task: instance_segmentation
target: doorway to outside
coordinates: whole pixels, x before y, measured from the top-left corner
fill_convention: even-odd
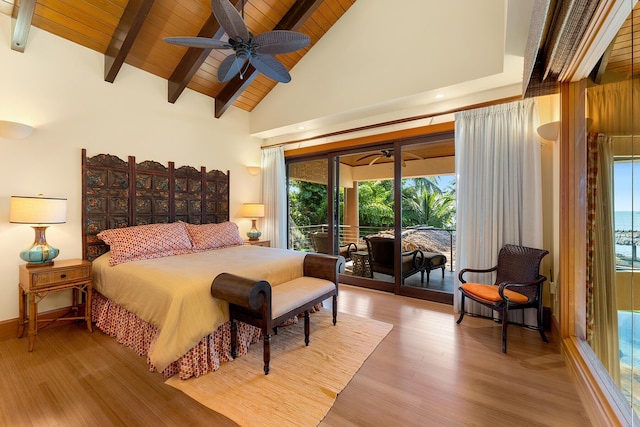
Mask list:
[[[439,302],[452,303],[455,265],[455,165],[452,140],[448,138],[402,145],[398,142],[378,146],[328,153],[314,157],[287,159],[289,207],[289,248],[302,251],[339,254],[347,260],[345,273],[341,275],[340,282]]]

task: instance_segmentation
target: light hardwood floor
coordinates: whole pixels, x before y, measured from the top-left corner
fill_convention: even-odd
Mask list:
[[[500,325],[490,320],[468,317],[460,325],[456,325],[451,306],[342,285],[339,297],[339,310],[394,324],[394,328],[373,353],[338,397],[322,426],[583,426],[590,426],[553,335],[548,345],[543,344],[537,332],[514,326],[509,327],[508,354],[500,353]],[[98,330],[91,334],[81,322],[42,330],[38,334],[33,353],[27,353],[27,338],[0,341],[0,426],[133,426],[234,425],[231,421],[211,411],[165,384],[161,374],[147,372],[145,360]]]

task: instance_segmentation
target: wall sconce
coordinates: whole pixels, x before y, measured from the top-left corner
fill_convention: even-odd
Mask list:
[[[255,176],[256,176],[260,173],[261,169],[261,167],[257,166],[247,166],[247,169],[250,175]]]
[[[53,260],[59,253],[59,249],[51,247],[46,241],[45,232],[49,224],[60,224],[66,222],[67,198],[46,198],[41,195],[37,197],[19,196],[11,196],[9,222],[23,224],[34,224],[32,226],[35,231],[35,239],[32,246],[20,252],[20,258],[27,262],[27,267],[32,267],[53,265]]]
[[[252,222],[252,228],[246,233],[250,241],[254,241],[258,240],[262,233],[257,229],[256,224],[257,218],[261,218],[264,217],[264,205],[256,203],[244,203],[242,213],[245,218],[251,218]]]
[[[30,126],[25,124],[9,121],[4,121],[0,120],[0,138],[15,139],[22,139],[28,136],[34,129]]]
[[[538,134],[544,139],[550,141],[555,141],[558,139],[560,128],[560,121],[554,121],[541,125],[537,129]]]

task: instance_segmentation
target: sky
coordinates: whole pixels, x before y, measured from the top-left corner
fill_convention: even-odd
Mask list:
[[[615,211],[640,211],[640,161],[635,161],[631,162],[614,162],[614,201]]]

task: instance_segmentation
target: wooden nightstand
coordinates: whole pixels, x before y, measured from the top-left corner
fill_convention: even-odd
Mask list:
[[[91,272],[92,266],[91,262],[79,259],[56,261],[53,266],[27,268],[25,263],[19,267],[19,305],[18,338],[23,336],[25,326],[28,322],[29,351],[33,350],[35,338],[38,330],[38,322],[53,322],[59,320],[86,320],[88,331],[92,332],[91,315],[91,305],[92,283]],[[38,320],[38,303],[50,293],[72,289],[72,316],[65,316],[53,319]],[[81,293],[85,293],[85,311],[84,316],[79,316],[78,309]]]
[[[270,247],[270,240],[253,240],[255,241],[248,240],[243,241],[248,244],[250,244],[256,246]]]

